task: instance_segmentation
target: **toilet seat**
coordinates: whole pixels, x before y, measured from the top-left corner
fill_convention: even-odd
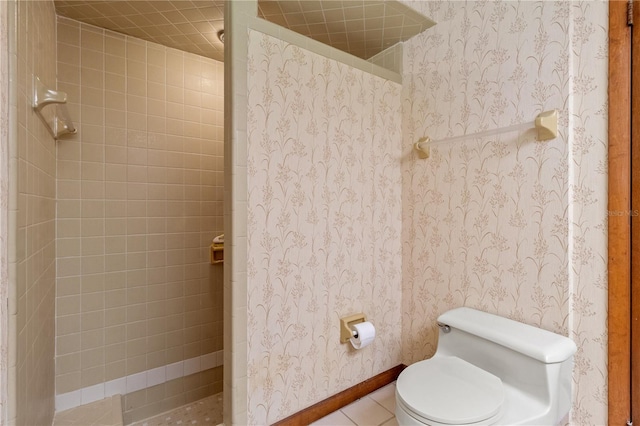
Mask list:
[[[436,356],[436,357],[410,365],[399,376],[396,383],[397,402],[412,416],[427,424],[461,425],[468,424],[492,424],[499,420],[502,414],[504,395],[502,381],[497,377],[459,358],[450,356]]]

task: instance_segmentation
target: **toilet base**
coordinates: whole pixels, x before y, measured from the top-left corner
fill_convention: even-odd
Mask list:
[[[401,408],[396,404],[395,414],[398,425],[403,426],[424,426],[425,423],[418,422],[418,420],[410,416]]]

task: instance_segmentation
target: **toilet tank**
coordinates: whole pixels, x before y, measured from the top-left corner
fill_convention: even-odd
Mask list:
[[[561,335],[502,317],[466,307],[452,309],[438,317],[438,323],[440,327],[437,355],[447,355],[459,357],[497,376],[506,384],[538,400],[559,416],[558,421],[569,411],[571,403],[571,389],[573,362],[573,356],[577,349],[575,343],[570,339]]]

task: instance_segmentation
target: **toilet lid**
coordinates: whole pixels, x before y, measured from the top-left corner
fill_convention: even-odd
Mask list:
[[[415,363],[406,368],[399,376],[396,383],[396,393],[405,406],[419,416],[441,423],[456,425],[483,421],[497,414],[500,410],[504,400],[504,392],[501,379],[457,357],[439,356],[431,359]]]

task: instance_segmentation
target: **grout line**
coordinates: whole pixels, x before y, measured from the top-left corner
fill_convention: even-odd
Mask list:
[[[391,385],[392,384],[389,384],[374,391],[367,395],[368,398],[370,399],[385,410],[386,411],[392,414],[392,416],[395,416],[395,413],[391,412],[388,408],[383,405],[377,400],[371,397],[370,395],[379,391]],[[385,422],[389,420],[388,418]]]
[[[55,395],[55,406],[56,412],[63,411],[119,394],[122,395],[144,389],[164,383],[168,381],[200,372],[223,365],[223,350],[218,351],[163,366],[83,388],[71,392]]]
[[[390,415],[391,417],[384,419],[376,426],[380,426],[389,421],[393,418],[395,418],[395,413],[390,411],[376,400],[370,397],[371,393],[370,393],[348,405],[357,405],[361,400],[368,399],[372,401]],[[342,407],[339,411],[345,416],[354,424],[357,426],[366,426],[364,425],[360,425],[345,412],[342,410],[347,407]],[[372,393],[376,392],[377,391],[372,392]]]
[[[360,426],[344,412],[343,412],[341,408],[340,410],[337,410],[350,421],[352,425],[356,426]],[[325,417],[327,417],[326,415]]]

